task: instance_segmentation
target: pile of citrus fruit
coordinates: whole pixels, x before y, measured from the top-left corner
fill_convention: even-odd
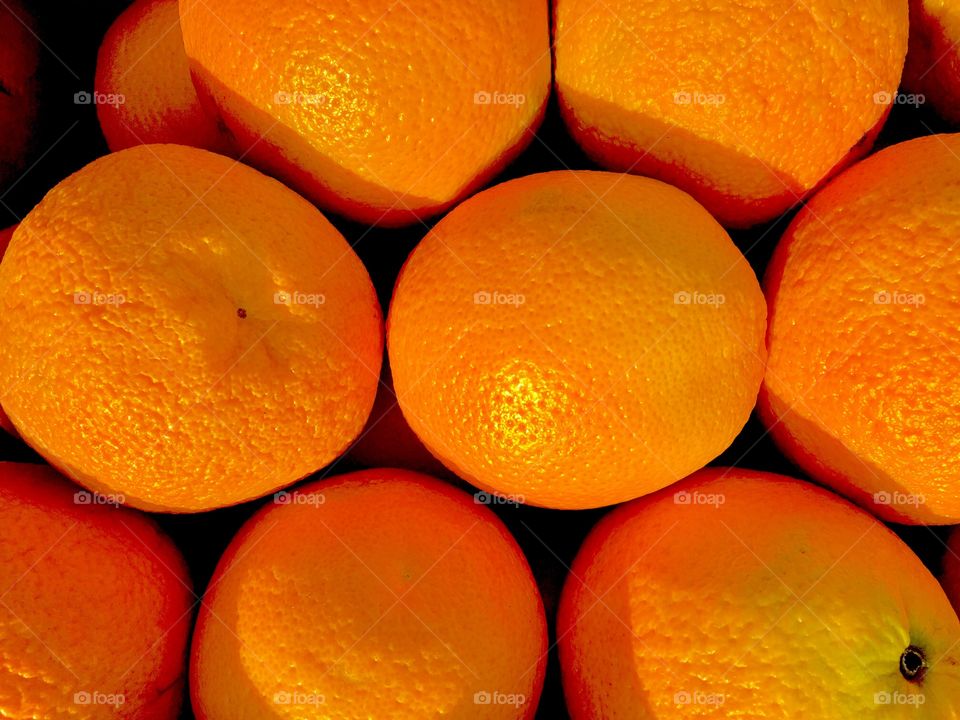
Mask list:
[[[62,87],[44,80],[52,62],[65,66],[41,3],[0,1],[0,204],[9,214],[0,249],[0,717],[24,720],[441,720],[625,719],[858,720],[865,717],[960,720],[960,385],[960,134],[960,12],[934,0],[690,0],[450,0],[249,3],[238,0],[136,0],[119,6],[93,41],[75,40],[85,58],[70,111],[96,124],[96,146],[87,162],[47,174],[41,195],[22,207],[3,198],[66,137],[49,137]]]

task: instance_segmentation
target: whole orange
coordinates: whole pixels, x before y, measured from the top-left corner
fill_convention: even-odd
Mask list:
[[[181,25],[193,76],[203,98],[216,108],[242,147],[250,148],[244,159],[279,178],[319,204],[367,224],[400,225],[442,211],[492,177],[529,142],[545,108],[550,82],[549,22],[546,0],[461,0],[455,4],[433,0],[355,0],[349,3],[322,4],[280,0],[263,7],[240,0],[180,0]]]
[[[0,6],[0,73],[0,178],[0,188],[15,180],[25,167],[32,144],[38,108],[38,88],[37,74],[39,62],[39,42],[33,18],[20,0],[5,0]]]
[[[364,425],[375,397],[383,344],[381,314],[369,275],[344,239],[313,206],[277,182],[219,155],[178,145],[141,145],[99,159],[57,185],[21,223],[0,266],[0,372],[3,407],[25,440],[65,473],[93,491],[124,494],[131,505],[151,510],[196,511],[253,499],[312,473],[342,453]]]
[[[186,567],[176,547],[145,515],[117,506],[122,498],[95,495],[71,485],[46,466],[0,463],[0,663],[0,716],[7,718],[42,718],[46,720],[176,720],[183,698],[186,647],[194,598]]]
[[[908,24],[907,0],[868,0],[854,4],[840,0],[769,0],[747,3],[730,0],[700,0],[678,3],[667,0],[627,0],[613,4],[588,0],[557,0],[555,7],[555,42],[556,84],[562,109],[570,130],[582,147],[604,167],[657,177],[691,193],[725,226],[744,227],[773,218],[801,199],[839,166],[868,151],[888,112],[899,81],[907,46]]]
[[[501,184],[472,197],[441,220],[408,258],[395,287],[388,323],[388,347],[396,393],[406,420],[429,449],[458,475],[476,485],[529,503],[556,508],[588,508],[621,502],[665,486],[698,469],[728,447],[753,409],[764,366],[765,303],[752,269],[721,227],[689,195],[655,180],[611,173],[565,171],[533,175]]]
[[[531,719],[535,714],[544,674],[547,648],[544,612],[530,569],[516,543],[494,514],[467,495],[427,476],[400,470],[373,470],[350,474],[283,493],[246,523],[223,556],[207,591],[194,634],[190,682],[194,710],[199,720],[220,720],[239,717],[352,719],[371,718]]]
[[[917,523],[948,523],[960,521],[960,316],[956,286],[960,276],[960,249],[955,245],[960,223],[954,204],[960,188],[960,135],[935,135],[889,147],[842,174],[811,200],[788,228],[768,268],[765,283],[770,310],[769,363],[760,398],[760,411],[782,449],[806,471],[889,521]]]
[[[909,48],[904,68],[903,83],[914,97],[908,98],[919,104],[929,102],[942,117],[955,124],[960,123],[960,44],[960,17],[955,3],[949,0],[910,0],[910,29]]]
[[[192,82],[179,24],[179,0],[137,0],[116,19],[105,35],[98,54],[94,97],[99,121],[108,145],[112,151],[147,143],[175,143],[226,153],[230,147],[228,136],[215,117],[204,110]]]
[[[596,719],[753,718],[769,720],[857,720],[868,717],[944,720],[960,718],[960,622],[935,579],[906,545],[874,518],[824,490],[790,478],[750,470],[710,468],[676,486],[616,509],[594,528],[574,560],[558,611],[557,636],[567,705],[573,720]]]

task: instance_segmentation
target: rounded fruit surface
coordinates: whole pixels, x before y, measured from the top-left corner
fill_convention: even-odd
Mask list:
[[[689,195],[655,180],[611,173],[562,171],[529,176],[501,184],[472,197],[441,220],[412,253],[397,279],[388,322],[388,348],[396,393],[406,419],[427,447],[459,476],[480,487],[545,507],[577,509],[614,504],[661,488],[697,470],[725,449],[744,425],[754,405],[764,366],[765,303],[754,273],[723,229]]]
[[[13,225],[0,231],[0,260],[5,253],[14,232],[17,226]],[[18,436],[15,428],[4,410],[0,406],[0,428],[14,436]]]
[[[759,410],[781,448],[809,474],[860,503],[886,520],[913,523],[950,523],[960,521],[960,312],[956,290],[960,277],[960,250],[956,245],[960,222],[954,206],[960,187],[960,135],[935,135],[889,147],[843,173],[815,196],[787,229],[766,272],[765,285],[771,315],[768,333],[769,363],[760,397]]]
[[[57,185],[21,223],[0,266],[0,372],[3,406],[25,440],[56,466],[93,491],[124,494],[130,504],[154,511],[197,511],[252,499],[305,476],[336,458],[364,426],[375,396],[383,344],[380,309],[368,274],[345,240],[313,206],[275,181],[217,154],[177,145],[142,145],[102,157]]]
[[[854,4],[841,0],[743,2],[702,0],[677,4],[669,0],[629,0],[612,5],[584,0],[556,0],[555,13],[556,82],[562,111],[573,136],[596,161],[609,168],[657,177],[691,193],[725,226],[742,227],[771,219],[799,201],[838,166],[869,150],[896,93],[907,45],[908,23],[907,0],[869,0]]]
[[[218,152],[228,152],[229,146],[228,135],[219,127],[215,116],[205,111],[193,85],[180,29],[178,0],[136,0],[113,23],[106,34],[99,50],[94,87],[97,95],[97,112],[101,127],[110,150],[115,151],[140,144],[169,143],[183,144]]]
[[[284,0],[264,6],[237,0],[180,0],[181,24],[195,83],[205,99],[216,107],[241,147],[249,147],[245,160],[279,178],[320,205],[367,224],[402,225],[443,210],[493,176],[532,138],[532,131],[543,115],[550,84],[549,22],[546,0],[461,0],[456,3],[433,0],[360,0],[328,6]]]
[[[541,602],[530,570],[517,544],[494,514],[466,494],[427,476],[406,471],[380,469],[349,474],[293,490],[259,512],[239,532],[218,565],[199,616],[193,642],[190,684],[194,709],[199,720],[221,720],[246,714],[260,718],[300,718],[312,714],[333,720],[363,718],[420,720],[427,717],[529,719],[535,714],[546,662],[546,626]]]
[[[960,677],[957,673],[960,622],[933,576],[903,542],[873,517],[824,490],[798,480],[749,470],[713,468],[699,472],[680,484],[614,510],[593,529],[575,559],[560,602],[557,630],[565,696],[572,719],[762,718],[766,720],[858,720],[864,717],[915,718],[946,720],[960,718]]]
[[[952,0],[910,0],[910,30],[909,47],[903,74],[903,84],[913,95],[923,95],[922,99],[916,98],[917,102],[928,102],[944,118],[954,124],[960,123],[960,51],[957,46],[960,41],[960,7]]]
[[[0,139],[0,187],[14,181],[19,173],[24,170],[31,145],[38,108],[38,90],[37,73],[39,61],[39,42],[33,28],[34,22],[20,0],[6,0],[0,7],[0,37],[3,41],[0,45]]]
[[[6,718],[83,719],[176,720],[183,698],[186,647],[194,598],[186,566],[177,548],[145,515],[111,504],[116,498],[96,496],[71,485],[47,466],[0,463],[0,660],[0,715]]]

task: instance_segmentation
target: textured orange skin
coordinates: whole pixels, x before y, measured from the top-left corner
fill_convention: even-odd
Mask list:
[[[181,24],[195,82],[203,98],[216,107],[241,147],[250,149],[244,159],[279,178],[320,205],[367,224],[402,225],[441,212],[494,176],[531,140],[545,108],[551,82],[547,1],[543,0],[462,0],[454,4],[437,0],[356,0],[317,4],[282,1],[264,6],[239,0],[180,0]],[[474,103],[476,92],[523,94],[526,102],[518,106]]]
[[[323,504],[292,503],[265,507],[242,528],[221,559],[200,612],[193,641],[190,681],[193,708],[199,720],[221,720],[238,717],[277,718],[323,717],[332,720],[371,718],[398,720],[495,718],[516,720],[533,718],[544,677],[547,647],[546,623],[533,576],[516,542],[493,513],[462,492],[432,478],[407,471],[381,469],[348,474],[295,490],[300,499],[323,497]],[[474,705],[474,694],[482,691],[526,695],[526,702],[518,707],[502,704]],[[273,702],[275,695],[285,692],[324,697],[318,709]]]
[[[666,0],[629,0],[613,6],[588,0],[558,0],[555,6],[555,43],[556,83],[562,112],[572,133],[588,154],[607,168],[657,177],[691,193],[725,226],[746,227],[773,218],[795,204],[832,173],[868,151],[890,108],[874,99],[876,93],[895,93],[907,46],[907,0],[871,0],[855,4],[834,0],[795,3],[791,0],[754,3],[752,10],[737,3],[699,1],[677,5]],[[701,100],[678,105],[675,93],[700,94]]]
[[[176,720],[183,697],[186,647],[194,598],[186,566],[176,546],[145,516],[129,509],[76,503],[74,493],[79,490],[46,466],[0,463],[0,678],[0,716],[7,718],[42,718],[46,720]],[[123,704],[76,704],[75,693],[124,694]]]
[[[177,145],[142,145],[101,158],[56,186],[22,222],[0,267],[0,372],[4,408],[24,439],[53,464],[93,491],[124,493],[131,505],[152,510],[197,511],[253,499],[312,473],[341,454],[363,427],[374,401],[383,347],[381,312],[368,274],[345,240],[314,207],[275,181],[217,154]],[[75,304],[75,292],[124,297],[124,304]],[[318,303],[277,304],[276,292],[296,292]]]
[[[940,115],[951,123],[960,124],[960,53],[956,44],[960,41],[960,13],[955,3],[948,0],[910,0],[910,39],[903,77],[904,86],[911,92],[922,94]]]
[[[866,717],[948,720],[960,718],[960,622],[934,578],[904,543],[868,514],[824,490],[787,477],[741,469],[713,468],[699,472],[680,484],[613,510],[592,530],[571,567],[558,612],[557,633],[567,706],[573,720],[670,720],[690,717],[771,720],[859,720]],[[924,651],[929,666],[921,684],[910,684],[899,672],[900,655],[911,643]],[[925,703],[876,706],[875,693],[924,694]],[[677,492],[700,500],[678,504]],[[722,504],[707,504],[711,495],[723,499]],[[696,701],[684,704],[683,692]]]
[[[910,523],[950,523],[960,520],[960,416],[960,365],[956,354],[960,339],[956,286],[960,276],[960,253],[955,246],[960,224],[954,205],[960,186],[960,135],[938,135],[906,142],[884,150],[845,172],[814,197],[788,228],[768,268],[764,284],[771,313],[768,333],[769,363],[759,402],[760,412],[780,447],[807,472],[887,520]],[[875,292],[924,296],[923,304],[876,303]]]
[[[10,240],[17,225],[15,225],[0,231],[0,258],[1,260],[9,244]],[[10,420],[5,411],[0,406],[0,428],[16,437],[20,437]]]
[[[39,43],[33,31],[34,22],[19,0],[6,0],[0,6],[0,85],[4,89],[0,96],[0,187],[13,182],[24,168],[30,149],[38,106],[38,94],[37,72],[39,60]]]
[[[493,187],[466,201],[439,222],[408,258],[394,291],[388,323],[388,347],[396,392],[406,419],[425,445],[457,475],[482,488],[519,496],[530,504],[571,510],[617,503],[659,489],[697,470],[724,450],[743,427],[754,405],[764,366],[765,302],[752,270],[722,228],[689,195],[655,180],[609,173],[563,171],[529,176]],[[727,301],[719,307],[675,304],[675,292],[722,293]],[[476,305],[474,294],[479,291],[524,295],[523,305]]]
[[[125,96],[122,104],[97,103],[97,114],[110,151],[149,143],[176,143],[224,153],[230,150],[229,136],[218,126],[216,117],[204,111],[193,85],[180,31],[178,0],[136,0],[110,27],[99,50],[94,87],[98,93]]]

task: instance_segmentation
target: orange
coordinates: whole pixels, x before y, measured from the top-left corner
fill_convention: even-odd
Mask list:
[[[111,151],[148,143],[174,143],[193,146],[217,152],[226,152],[229,147],[228,137],[215,118],[204,110],[193,86],[180,30],[178,0],[137,0],[119,16],[106,33],[98,54],[94,99],[100,124]]]
[[[912,523],[948,523],[960,521],[960,313],[956,287],[960,277],[960,249],[955,245],[960,223],[955,207],[960,185],[960,135],[935,135],[887,148],[844,173],[813,198],[786,231],[767,270],[765,282],[770,311],[769,364],[760,399],[760,411],[782,449],[813,477],[845,494],[887,520]]]
[[[0,231],[0,259],[4,255],[14,232],[17,226],[15,225]],[[4,410],[0,406],[0,428],[12,435],[16,436],[17,432]]]
[[[38,92],[37,73],[39,61],[39,42],[35,31],[33,19],[19,0],[5,0],[0,6],[0,38],[4,38],[0,46],[0,139],[0,187],[16,181],[20,173],[24,170],[31,147],[38,108]]]
[[[407,421],[428,448],[459,476],[484,489],[545,507],[575,509],[618,503],[661,488],[700,468],[724,450],[742,428],[754,405],[764,366],[765,303],[754,273],[723,229],[688,195],[656,180],[608,173],[563,171],[529,176],[498,185],[467,200],[439,222],[408,258],[395,287],[388,324],[388,347],[397,397]]]
[[[616,509],[593,529],[573,562],[558,612],[557,633],[565,696],[572,720],[596,719],[748,718],[770,720],[857,720],[868,717],[956,720],[960,715],[960,622],[935,579],[906,545],[874,518],[820,488],[789,478],[746,469],[705,469],[679,485]]]
[[[46,466],[0,463],[0,664],[0,716],[5,718],[82,719],[176,720],[183,697],[186,646],[194,597],[184,560],[172,542],[146,516],[113,504],[122,498],[95,495],[74,487]]]
[[[910,38],[903,79],[904,85],[912,94],[923,96],[915,99],[918,103],[929,102],[942,117],[955,124],[960,123],[960,51],[957,46],[960,41],[960,14],[955,3],[948,0],[910,0]]]
[[[0,267],[0,372],[2,405],[25,440],[53,464],[91,490],[124,494],[131,505],[151,510],[196,511],[244,501],[262,495],[312,473],[342,453],[364,425],[375,397],[383,344],[380,309],[368,274],[345,240],[314,207],[283,186],[252,169],[206,151],[175,145],[142,145],[101,158],[58,184],[22,222]]]
[[[605,167],[657,177],[691,193],[725,226],[746,227],[775,217],[800,200],[838,167],[868,151],[888,112],[899,81],[907,46],[908,24],[907,0],[866,0],[854,4],[843,0],[770,0],[746,3],[729,0],[696,0],[679,4],[668,0],[626,0],[614,4],[584,0],[557,0],[555,7],[556,84],[563,113],[572,134],[590,156]]]
[[[189,679],[194,710],[199,720],[247,717],[268,718],[384,719],[473,718],[530,719],[534,716],[543,679],[547,648],[543,608],[530,570],[516,542],[493,513],[466,494],[429,477],[401,470],[373,470],[350,474],[281,494],[243,527],[222,558],[207,591],[194,636]]]
[[[402,225],[442,211],[491,178],[531,140],[544,110],[551,80],[547,2],[543,0],[462,0],[454,4],[427,0],[360,0],[324,4],[279,0],[265,7],[240,0],[179,0],[185,47],[200,95],[217,109],[241,146],[251,148],[245,158],[325,207],[367,224]]]
[[[383,367],[381,381],[368,422],[347,454],[348,458],[365,467],[382,467],[401,468],[434,475],[446,475],[446,468],[424,446],[404,418],[396,397],[389,366],[385,363]]]

